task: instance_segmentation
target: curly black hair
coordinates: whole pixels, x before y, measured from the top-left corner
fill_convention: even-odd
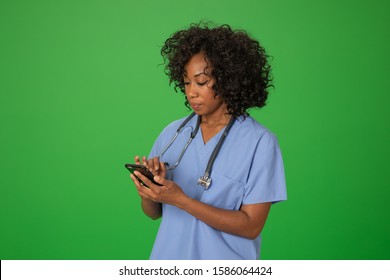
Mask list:
[[[193,55],[204,51],[208,63],[211,64],[211,75],[216,81],[213,87],[214,91],[222,98],[227,105],[228,113],[234,116],[248,115],[247,109],[254,107],[260,108],[265,106],[272,80],[270,73],[271,68],[267,59],[270,57],[265,53],[265,49],[257,41],[252,38],[243,30],[234,30],[227,24],[211,28],[205,23],[191,24],[189,28],[184,30],[179,30],[169,37],[161,49],[161,54],[164,59],[165,67],[165,73],[168,75],[170,84],[174,84],[175,91],[179,90],[185,94],[183,81],[185,66]],[[187,99],[185,103],[188,108],[189,106]]]

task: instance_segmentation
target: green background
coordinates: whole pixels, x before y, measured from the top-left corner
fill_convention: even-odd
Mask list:
[[[390,55],[389,2],[380,0],[362,1],[248,1],[203,1],[128,1],[122,0],[78,1],[0,1],[0,9],[0,259],[148,259],[159,222],[148,219],[141,211],[139,198],[123,164],[132,161],[134,155],[147,154],[157,135],[171,121],[188,114],[182,94],[176,94],[164,74],[159,50],[165,39],[175,31],[203,19],[245,30],[261,41],[272,58],[275,88],[270,95],[268,106],[261,110],[254,110],[250,113],[278,136],[284,157],[288,190],[288,201],[273,206],[263,233],[262,259],[390,259],[389,170],[389,79]]]

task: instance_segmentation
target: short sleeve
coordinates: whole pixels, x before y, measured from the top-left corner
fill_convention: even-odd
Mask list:
[[[163,149],[165,149],[167,145],[171,140],[174,136],[176,134],[177,130],[183,122],[187,117],[174,121],[164,128],[159,135],[154,143],[151,150],[149,154],[149,158],[159,156]],[[178,138],[179,140],[180,136],[184,136],[186,134],[181,132],[181,134],[180,132]],[[195,121],[193,117],[188,124],[190,124]],[[184,127],[183,130],[185,129]],[[187,141],[188,137],[186,140]]]
[[[178,125],[178,121],[175,121],[170,124],[163,129],[155,141],[149,154],[149,158],[159,156],[163,149],[166,147],[168,139],[170,139],[175,133]]]
[[[281,152],[277,140],[275,136],[268,132],[264,136],[259,139],[257,146],[252,159],[249,175],[245,186],[243,204],[250,204],[270,202],[274,203],[288,199],[287,197],[284,168]]]
[[[163,133],[165,129],[164,129],[162,133],[160,133],[160,134],[157,138],[153,145],[148,158],[152,158],[157,156],[161,153],[162,149],[162,143]]]

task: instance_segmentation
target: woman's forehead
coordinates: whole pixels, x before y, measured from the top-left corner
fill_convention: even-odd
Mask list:
[[[191,77],[197,77],[203,75],[208,75],[209,70],[210,66],[204,53],[200,53],[193,55],[185,66],[184,69],[184,76]]]

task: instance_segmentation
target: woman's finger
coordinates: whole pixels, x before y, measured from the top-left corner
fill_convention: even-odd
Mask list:
[[[153,184],[151,180],[150,180],[145,176],[141,173],[137,171],[135,171],[134,174],[137,178],[139,178],[141,182],[142,182],[144,183],[139,183],[142,185],[149,188],[149,186]]]
[[[142,156],[142,164],[147,167],[149,167],[148,160],[147,162],[146,156]]]
[[[159,157],[155,157],[151,160],[153,161],[154,168],[158,173],[160,170],[160,164]]]
[[[135,164],[141,164],[140,159],[140,158],[138,155],[134,157],[134,160]]]

